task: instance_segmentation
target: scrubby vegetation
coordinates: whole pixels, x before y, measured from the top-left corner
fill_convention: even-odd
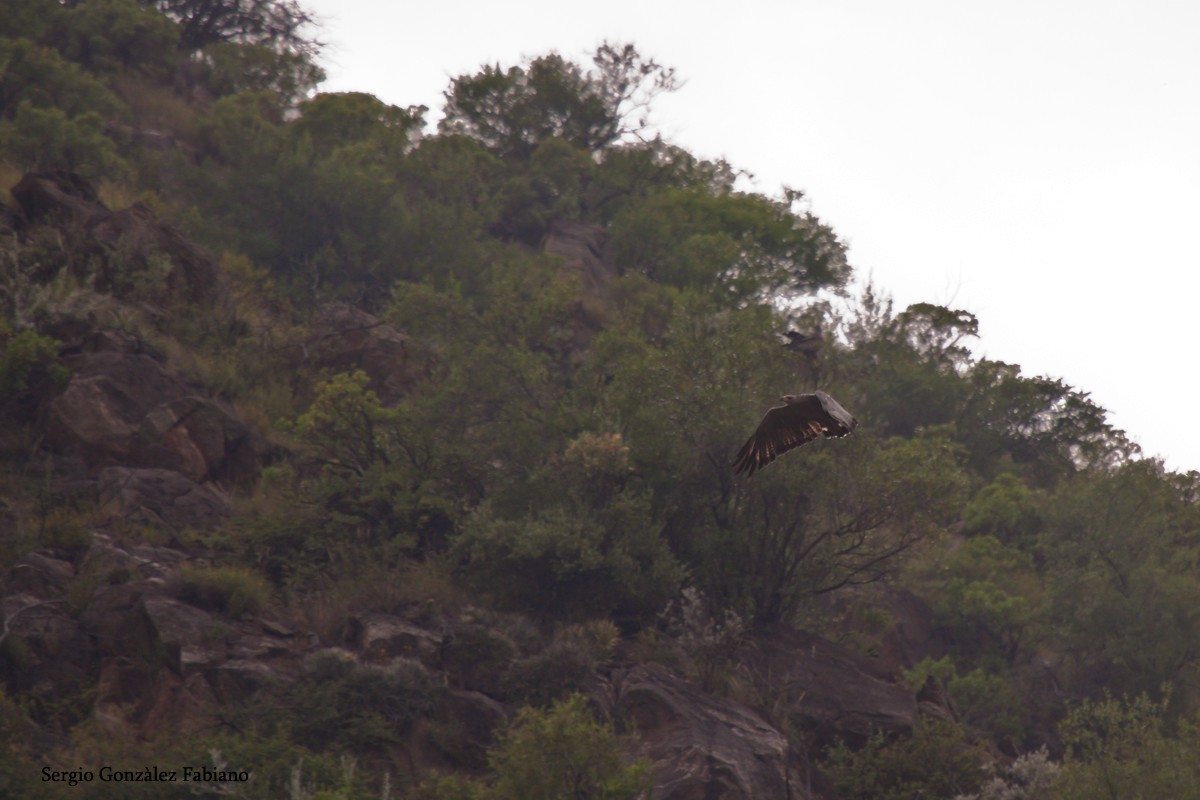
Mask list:
[[[972,353],[980,322],[968,311],[921,303],[899,311],[876,286],[853,295],[844,244],[793,190],[774,198],[740,189],[734,164],[705,160],[650,133],[639,110],[676,85],[673,72],[624,45],[601,45],[588,65],[551,54],[453,79],[439,129],[429,131],[424,107],[399,108],[362,93],[320,94],[319,46],[294,3],[10,0],[0,18],[0,175],[8,188],[28,169],[69,169],[89,179],[112,209],[139,203],[221,256],[215,290],[202,297],[182,291],[167,261],[37,228],[13,234],[11,198],[0,221],[0,571],[35,549],[77,559],[94,529],[155,543],[154,530],[122,523],[87,495],[51,509],[46,488],[56,466],[37,413],[69,379],[59,357],[65,319],[132,334],[187,378],[227,397],[276,449],[260,481],[238,490],[232,519],[174,539],[216,563],[181,569],[176,596],[230,622],[272,609],[334,646],[349,614],[415,608],[428,619],[459,619],[441,654],[446,686],[407,656],[380,667],[325,651],[308,660],[296,684],[183,742],[120,737],[84,712],[95,674],[57,707],[31,694],[9,608],[0,640],[0,795],[28,797],[169,797],[171,789],[41,783],[41,768],[167,761],[216,766],[229,754],[258,777],[238,797],[635,798],[648,791],[648,765],[622,756],[623,738],[579,694],[614,655],[665,664],[704,688],[749,703],[785,732],[842,797],[1195,797],[1200,783],[1200,474],[1173,474],[1139,452],[1082,389]],[[911,690],[951,711],[904,734],[820,744],[772,705],[789,690],[754,672],[746,655],[758,633],[797,626],[877,656],[887,611],[830,615],[829,600],[886,581],[927,602],[944,655],[911,666]],[[728,460],[773,397],[818,386],[831,390],[863,423],[852,439],[812,445],[749,480],[734,480]],[[314,308],[337,300],[374,314],[405,334],[408,385],[388,396],[364,370],[317,368],[308,357]],[[446,709],[450,690],[478,691],[521,710],[487,750],[469,747]],[[572,227],[603,235],[606,273],[593,275],[542,245]],[[112,570],[79,574],[69,607],[78,616],[97,590],[132,579]],[[781,347],[790,329],[817,337],[807,350]],[[431,744],[420,764],[409,747],[416,730]]]

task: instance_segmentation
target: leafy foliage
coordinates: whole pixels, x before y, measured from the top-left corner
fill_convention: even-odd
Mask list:
[[[681,568],[658,534],[647,495],[625,485],[629,467],[625,448],[618,437],[601,437],[585,434],[570,443],[561,461],[530,479],[548,484],[543,507],[530,508],[517,518],[505,519],[486,503],[468,519],[454,549],[468,579],[503,605],[545,611],[567,618],[605,613],[645,616],[659,610],[676,591],[684,576]]]
[[[1085,702],[1069,713],[1062,723],[1063,740],[1068,749],[1062,771],[1055,784],[1056,796],[1065,800],[1092,798],[1177,797],[1183,799],[1200,797],[1200,766],[1195,757],[1200,741],[1200,719],[1180,719],[1178,733],[1172,737],[1165,729],[1167,696],[1160,702],[1152,701],[1145,693],[1130,700],[1119,700],[1107,694],[1098,702]]]
[[[180,31],[171,21],[148,5],[130,0],[94,0],[68,6],[58,15],[48,37],[64,57],[93,73],[112,74],[124,71],[137,71],[159,79],[168,78],[175,65],[175,54],[180,42]]]
[[[618,739],[610,727],[595,720],[583,696],[575,694],[545,710],[523,708],[490,755],[493,778],[485,784],[460,779],[438,780],[426,785],[421,797],[436,800],[554,800],[565,797],[587,800],[633,800],[647,796],[650,786],[645,763],[627,765],[623,762]]]
[[[649,789],[645,776],[646,765],[626,766],[623,762],[615,735],[610,728],[595,721],[582,696],[575,694],[544,712],[523,709],[511,729],[505,733],[493,758],[493,767],[497,776],[493,791],[497,800],[548,800],[559,797],[634,799]]]
[[[67,369],[59,362],[56,341],[31,330],[13,331],[0,321],[0,409],[16,410],[24,399],[65,385],[68,379]],[[14,414],[14,418],[20,418],[20,414]]]
[[[844,244],[812,214],[796,215],[792,210],[792,196],[777,201],[758,195],[730,191],[728,186],[715,193],[708,186],[656,191],[639,202],[629,203],[612,221],[612,247],[617,258],[631,268],[640,270],[656,281],[680,287],[720,287],[726,291],[717,295],[734,305],[757,296],[801,296],[820,288],[843,284],[849,273]]]
[[[159,0],[155,0],[154,4],[165,16],[178,24],[181,43],[189,49],[198,50],[216,42],[233,42],[258,46],[269,45],[279,48],[312,52],[318,46],[303,35],[303,29],[313,23],[313,17],[293,0]]]
[[[298,743],[317,750],[333,745],[338,748],[358,751],[382,749],[398,741],[434,703],[438,689],[427,671],[417,662],[399,658],[387,666],[361,665],[348,655],[334,650],[317,652],[307,660],[305,678],[293,688],[283,709],[285,722]]]
[[[992,774],[980,788],[979,792],[959,795],[953,800],[1044,800],[1058,796],[1053,793],[1053,787],[1061,769],[1058,764],[1050,760],[1047,750],[1042,748],[1033,752],[1022,754],[1009,766],[999,769],[994,764],[989,770]]]
[[[246,614],[258,614],[264,609],[269,599],[269,589],[260,574],[235,567],[218,567],[206,569],[186,569],[182,571],[180,594],[182,600],[225,613],[234,619]]]
[[[533,59],[527,66],[485,67],[478,75],[455,78],[446,94],[446,115],[440,126],[443,132],[469,135],[502,157],[527,158],[540,143],[555,136],[594,154],[627,134],[640,132],[648,124],[644,117],[635,117],[630,128],[629,116],[645,109],[656,94],[676,88],[673,71],[641,56],[631,45],[602,44],[593,55],[594,69],[588,73],[555,53]]]
[[[1041,526],[1040,514],[1036,505],[1033,492],[1011,473],[1003,473],[987,486],[983,487],[964,508],[962,517],[968,534],[988,534],[1006,544],[1028,548]]]
[[[949,797],[975,791],[981,784],[982,774],[979,756],[964,740],[962,731],[949,722],[929,720],[920,724],[911,735],[889,740],[881,735],[873,735],[862,749],[855,751],[843,743],[828,750],[821,766],[841,796],[878,798],[882,800],[906,800],[924,794],[934,797]]]
[[[1043,538],[1055,579],[1050,586],[1054,619],[1067,641],[1080,686],[1102,686],[1127,693],[1148,692],[1167,681],[1177,686],[1177,697],[1194,708],[1198,665],[1194,643],[1200,632],[1200,583],[1196,576],[1200,528],[1196,506],[1164,479],[1157,463],[1145,461],[1127,464],[1113,472],[1083,475],[1065,485],[1048,513],[1047,530]]]

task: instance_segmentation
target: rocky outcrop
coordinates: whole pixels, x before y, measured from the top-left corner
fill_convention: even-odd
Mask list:
[[[555,220],[550,226],[541,246],[543,252],[561,257],[568,268],[577,272],[582,277],[585,290],[590,294],[597,294],[607,287],[616,276],[616,269],[606,252],[607,234],[602,226],[564,220]]]
[[[541,252],[558,257],[562,260],[562,276],[578,277],[578,297],[570,314],[569,325],[570,337],[560,343],[557,355],[564,363],[578,363],[588,349],[594,337],[603,326],[610,295],[610,286],[618,273],[607,251],[607,234],[601,226],[566,220],[556,220],[551,225],[541,244]]]
[[[35,551],[22,556],[12,568],[6,587],[9,592],[28,594],[38,598],[48,598],[60,596],[65,590],[67,585],[75,576],[75,569],[70,562],[51,557],[43,553]]]
[[[41,701],[51,702],[57,697],[77,691],[90,681],[94,662],[94,646],[83,626],[69,615],[64,598],[18,591],[8,587],[0,597],[0,643],[12,635],[19,636],[20,646],[5,648],[6,658],[0,659],[0,674],[7,672],[8,691],[26,693]],[[29,563],[27,555],[13,569],[14,584],[20,582],[22,571],[27,580]],[[19,653],[14,665],[13,653]]]
[[[170,297],[189,302],[200,302],[212,298],[218,290],[218,271],[216,259],[142,204],[114,212],[105,206],[89,182],[75,173],[57,170],[27,173],[10,191],[22,210],[23,219],[19,220],[18,229],[39,225],[56,225],[69,232],[80,252],[72,254],[77,262],[101,264],[97,279],[99,289],[121,295],[131,287],[127,277],[156,267],[157,262],[165,260],[169,267],[164,278],[165,290]]]
[[[924,600],[907,590],[883,584],[871,584],[860,586],[851,586],[822,597],[820,611],[828,621],[828,637],[840,640],[840,637],[860,638],[865,627],[859,617],[860,610],[867,609],[877,617],[881,616],[888,622],[869,640],[874,672],[892,681],[900,681],[904,671],[909,670],[925,659],[937,660],[949,654],[950,644],[936,626],[932,609]]]
[[[22,417],[37,424],[44,448],[52,457],[55,497],[100,498],[111,513],[133,523],[177,530],[213,528],[230,513],[229,491],[254,486],[268,449],[265,441],[251,430],[230,404],[168,370],[165,357],[135,333],[99,328],[90,312],[65,306],[41,310],[35,321],[37,332],[60,341],[59,361],[69,375],[64,389],[58,381],[28,401]],[[43,282],[64,269],[79,273],[96,291],[112,294],[115,308],[133,307],[126,300],[135,300],[138,314],[164,315],[152,302],[200,304],[196,311],[211,307],[218,288],[217,264],[213,256],[141,205],[113,212],[102,203],[94,187],[79,175],[61,170],[27,173],[11,191],[21,210],[9,221],[17,235],[39,249],[41,270],[31,278]]]
[[[264,689],[292,682],[298,672],[300,656],[311,647],[308,637],[297,635],[286,625],[266,617],[232,619],[176,598],[181,566],[190,561],[188,554],[168,547],[118,544],[104,534],[95,534],[78,568],[36,552],[24,556],[0,581],[0,614],[6,633],[19,637],[24,660],[6,676],[9,688],[36,696],[61,697],[97,681],[92,713],[105,730],[146,737],[174,731],[189,732],[210,724],[212,716],[222,704],[242,704]],[[66,601],[74,585],[77,603],[81,577],[96,585],[76,616]]]
[[[318,367],[337,373],[360,368],[370,379],[369,386],[386,406],[394,405],[407,395],[428,370],[426,354],[404,334],[388,323],[364,311],[343,303],[331,303],[320,307],[312,324],[314,332],[305,349]]]
[[[400,657],[419,660],[427,666],[436,665],[443,641],[442,637],[403,618],[392,615],[376,613],[360,613],[351,618],[349,640],[367,663],[385,663]]]
[[[176,471],[152,468],[134,469],[119,467],[107,467],[100,471],[97,482],[100,505],[111,515],[136,525],[150,525],[181,532],[185,528],[204,530],[218,526],[232,511],[230,497],[213,484],[200,484]]]
[[[78,174],[62,170],[28,173],[9,191],[20,206],[26,224],[59,224],[86,227],[105,217],[111,213],[101,202],[93,186],[84,178]]]
[[[151,258],[164,258],[172,265],[165,278],[168,295],[190,302],[201,302],[212,297],[216,291],[218,271],[216,259],[206,250],[193,242],[175,227],[159,220],[151,210],[141,203],[100,218],[89,230],[98,244],[118,250],[132,261],[125,267],[139,273],[149,267]]]
[[[24,661],[3,675],[11,691],[46,699],[87,692],[93,717],[101,729],[120,736],[151,737],[203,730],[228,707],[275,699],[308,677],[304,665],[323,645],[298,623],[286,623],[266,613],[231,615],[187,587],[185,570],[202,568],[196,555],[171,547],[122,541],[94,531],[88,548],[73,564],[40,550],[23,556],[0,580],[0,614],[5,630],[20,638]],[[650,761],[655,800],[822,797],[823,779],[781,730],[780,718],[819,747],[842,739],[861,742],[874,730],[899,732],[911,729],[920,712],[912,692],[886,675],[872,659],[810,634],[783,629],[752,639],[741,660],[772,693],[770,716],[736,700],[709,694],[658,664],[623,661],[594,675],[589,694],[601,712],[630,737],[631,756]],[[488,748],[520,702],[503,691],[503,675],[539,646],[535,632],[519,647],[491,622],[476,618],[468,608],[449,618],[415,604],[392,612],[350,612],[335,651],[362,670],[389,670],[398,664],[416,665],[430,677],[429,709],[403,739],[409,767],[486,770]]]
[[[788,687],[789,698],[783,698],[783,710],[800,729],[812,732],[818,742],[831,743],[840,740],[862,743],[873,731],[898,732],[911,730],[919,716],[915,694],[905,685],[889,680],[872,661],[847,648],[806,632],[783,629],[756,639],[753,657],[754,668],[760,675],[769,675],[774,684]]]
[[[753,710],[731,700],[706,694],[657,665],[638,665],[623,673],[613,673],[602,705],[625,729],[638,732],[637,756],[650,761],[654,785],[653,800],[689,800],[707,798],[730,800],[800,797],[804,780],[786,737]]]
[[[825,782],[774,723],[754,710],[731,699],[709,695],[658,665],[648,664],[614,670],[593,694],[597,704],[623,728],[637,732],[637,755],[650,761],[655,785],[653,800],[691,800],[695,798],[797,798],[813,796]],[[920,714],[914,692],[880,672],[872,660],[815,635],[784,628],[756,638],[747,646],[744,662],[773,693],[771,713],[786,716],[790,726],[808,733],[818,748],[844,740],[860,744],[874,731],[899,732],[911,730]]]
[[[105,351],[64,357],[63,362],[72,373],[66,389],[48,404],[45,430],[49,442],[68,453],[79,453],[91,469],[112,465],[173,469],[196,481],[216,480],[250,486],[256,478],[256,455],[250,432],[231,410],[172,376],[154,358],[146,354]]]
[[[63,352],[62,361],[71,374],[65,390],[47,402],[43,415],[46,443],[62,457],[78,460],[97,484],[102,501],[119,513],[139,521],[175,529],[212,527],[230,511],[227,489],[254,485],[267,444],[238,417],[233,407],[169,373],[160,356],[133,335],[109,331],[93,331]]]

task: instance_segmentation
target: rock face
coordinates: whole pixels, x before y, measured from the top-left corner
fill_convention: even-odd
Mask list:
[[[621,726],[638,732],[637,755],[651,761],[654,784],[653,800],[686,800],[815,797],[828,787],[801,752],[796,751],[783,733],[760,713],[733,700],[706,694],[661,666],[652,664],[614,670],[592,697]],[[911,730],[919,715],[915,694],[901,683],[891,681],[873,660],[814,635],[787,628],[755,638],[745,658],[749,667],[777,687],[787,687],[788,696],[772,699],[772,713],[786,715],[791,724],[809,733],[819,748],[843,740],[861,744],[873,731],[898,732]]]
[[[360,613],[351,618],[349,640],[361,654],[362,659],[370,663],[386,663],[397,657],[416,659],[427,665],[436,664],[442,645],[443,638],[407,620],[396,616],[377,613]]]
[[[541,244],[541,252],[562,258],[563,275],[578,275],[580,292],[571,315],[571,338],[562,344],[559,356],[565,362],[578,362],[583,356],[597,332],[603,327],[604,309],[609,301],[609,286],[618,273],[607,253],[606,232],[599,226],[565,220],[558,220],[552,223]]]
[[[173,226],[160,220],[141,203],[114,213],[105,206],[89,182],[73,172],[56,171],[27,173],[10,191],[24,212],[17,229],[33,225],[52,224],[62,226],[77,236],[86,257],[92,257],[103,266],[98,276],[100,289],[120,294],[125,286],[117,271],[127,274],[145,271],[157,259],[165,259],[170,266],[165,277],[165,287],[170,296],[189,302],[197,302],[212,297],[217,290],[218,264],[211,254],[191,241]]]
[[[94,531],[89,547],[72,564],[41,551],[26,554],[0,580],[0,621],[23,644],[23,667],[0,666],[9,691],[46,700],[88,692],[91,714],[101,729],[126,738],[186,734],[207,729],[224,708],[275,698],[304,677],[306,657],[323,647],[314,634],[265,614],[234,617],[211,610],[200,595],[182,589],[181,573],[196,557],[173,547],[126,543]],[[599,709],[623,731],[636,733],[630,755],[650,761],[654,800],[737,800],[831,796],[821,777],[770,718],[741,702],[705,693],[662,665],[625,662],[606,668],[594,678],[589,693]],[[486,770],[488,748],[516,708],[497,687],[496,672],[510,668],[522,655],[516,646],[496,648],[503,635],[463,611],[460,619],[431,615],[415,606],[393,613],[351,612],[338,651],[365,670],[387,670],[397,663],[419,663],[432,677],[434,712],[419,721],[405,742],[408,763],[451,769]],[[784,629],[754,639],[745,656],[747,666],[789,691],[789,697],[773,698],[771,711],[809,734],[818,747],[842,738],[862,741],[872,730],[903,731],[914,725],[919,711],[913,693],[884,674],[873,660],[811,634]],[[77,614],[81,575],[93,586]],[[155,471],[113,467],[105,476]],[[490,667],[492,680],[471,670]]]
[[[171,588],[188,556],[180,550],[146,545],[122,546],[102,534],[95,534],[78,570],[100,580],[76,620],[66,601],[67,590],[79,577],[71,565],[36,552],[24,556],[0,581],[0,617],[8,623],[4,629],[22,640],[25,665],[8,677],[9,689],[52,699],[81,689],[97,679],[92,713],[106,730],[148,737],[171,731],[193,731],[211,723],[210,716],[223,703],[242,703],[264,688],[293,681],[301,654],[309,649],[308,638],[296,636],[285,626],[266,618],[230,619],[176,599]]]
[[[38,398],[37,422],[54,457],[57,489],[67,495],[98,492],[113,512],[136,523],[158,525],[172,529],[212,527],[230,513],[228,490],[254,486],[268,446],[241,420],[233,406],[168,371],[165,358],[134,334],[97,328],[93,320],[69,314],[39,320],[38,329],[64,343],[59,358],[70,375],[66,387],[55,396]],[[141,205],[114,212],[104,206],[92,185],[77,174],[61,171],[27,173],[11,191],[21,210],[9,223],[18,235],[62,250],[47,253],[48,276],[59,270],[79,271],[100,290],[120,299],[130,291],[135,300],[205,303],[217,296],[218,272],[215,258]]]
[[[872,661],[842,646],[808,633],[792,630],[779,630],[756,641],[755,668],[760,674],[771,675],[775,684],[790,687],[792,698],[787,703],[786,713],[803,729],[813,732],[819,742],[829,743],[842,739],[863,743],[873,730],[896,732],[912,730],[918,716],[917,700],[912,691],[902,684],[893,682],[880,672]]]
[[[93,224],[111,213],[100,201],[99,197],[92,185],[80,175],[62,170],[28,173],[9,191],[19,204],[27,223],[36,224],[53,222],[86,226]]]
[[[636,755],[648,759],[652,766],[655,800],[702,800],[713,797],[728,800],[799,797],[804,782],[786,737],[752,710],[731,700],[706,694],[657,665],[644,665],[612,678],[607,710],[626,727],[637,731],[640,741]]]
[[[217,287],[217,262],[212,255],[186,237],[176,228],[159,220],[150,209],[139,202],[130,207],[100,218],[90,229],[97,242],[113,248],[119,247],[132,258],[134,270],[146,269],[152,257],[166,258],[172,266],[166,277],[166,289],[172,295],[193,302],[201,301],[212,296]]]
[[[318,366],[336,372],[360,369],[370,378],[370,386],[385,406],[392,406],[406,396],[423,376],[426,366],[424,354],[402,333],[393,326],[366,312],[343,303],[330,303],[320,308],[313,323],[314,334],[306,347]]]
[[[209,529],[221,523],[231,513],[232,508],[229,496],[212,483],[200,484],[175,471],[155,468],[133,469],[121,467],[106,467],[99,472],[97,483],[100,502],[111,514],[134,524],[157,526],[173,531],[180,531],[186,528]]]
[[[607,235],[601,226],[563,220],[557,220],[551,224],[550,229],[542,243],[541,251],[562,257],[569,268],[578,271],[583,278],[585,290],[593,294],[598,293],[607,287],[617,273],[606,253]]]
[[[159,356],[131,335],[99,330],[86,336],[80,344],[63,352],[62,361],[71,374],[65,390],[47,403],[43,416],[46,441],[59,455],[80,460],[89,474],[97,480],[102,500],[129,517],[173,528],[211,526],[229,513],[225,488],[253,486],[267,445],[243,423],[231,407],[168,373]]]
[[[862,608],[868,608],[875,612],[883,612],[889,622],[871,643],[875,656],[871,661],[875,672],[894,682],[900,680],[904,671],[912,668],[925,659],[938,660],[950,652],[950,644],[941,633],[935,623],[933,612],[929,605],[910,591],[887,585],[873,584],[864,586],[852,586],[823,597],[820,609],[822,614],[832,621],[833,638],[843,635],[852,636],[863,627],[855,621],[855,613]]]

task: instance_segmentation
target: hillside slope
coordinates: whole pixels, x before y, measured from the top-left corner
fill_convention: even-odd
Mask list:
[[[206,40],[189,23],[189,4],[23,2],[0,25],[0,174],[10,194],[0,212],[0,718],[0,794],[25,797],[196,796],[372,798],[631,797],[1094,797],[1098,786],[1194,797],[1200,729],[1200,476],[1172,474],[1139,453],[1082,390],[971,353],[979,321],[967,311],[922,303],[897,311],[877,290],[847,297],[850,266],[835,231],[795,201],[738,191],[735,169],[641,134],[628,110],[675,86],[673,73],[626,46],[602,45],[589,66],[551,55],[453,80],[441,129],[425,131],[422,108],[393,108],[366,94],[311,94],[320,76],[301,26],[272,36],[229,20]],[[854,437],[810,444],[742,481],[729,461],[775,397],[822,387],[862,421]],[[118,783],[101,771],[149,767],[198,780]],[[288,4],[264,4],[295,22],[304,11]]]

